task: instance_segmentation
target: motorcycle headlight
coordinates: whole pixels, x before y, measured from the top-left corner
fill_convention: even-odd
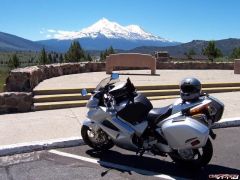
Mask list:
[[[92,96],[91,97],[87,103],[86,106],[88,108],[94,108],[98,107],[99,103],[99,99],[95,98]]]

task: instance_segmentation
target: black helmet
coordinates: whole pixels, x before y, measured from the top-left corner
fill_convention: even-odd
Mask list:
[[[182,100],[186,101],[190,101],[195,100],[199,98],[201,93],[201,83],[198,79],[190,77],[188,78],[186,78],[181,81],[180,86],[180,93]]]

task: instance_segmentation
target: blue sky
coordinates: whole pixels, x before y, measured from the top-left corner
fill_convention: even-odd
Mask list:
[[[92,24],[103,17],[116,22],[122,25],[136,24],[141,26],[145,30],[159,36],[173,40],[183,42],[187,42],[194,39],[213,40],[228,38],[240,38],[240,0],[0,0],[0,31],[20,36],[28,39],[35,40],[46,39],[46,34],[41,34],[40,31],[48,29],[53,29],[71,31],[79,30]]]

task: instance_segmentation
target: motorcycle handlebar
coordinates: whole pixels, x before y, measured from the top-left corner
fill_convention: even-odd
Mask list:
[[[115,109],[114,108],[115,104],[115,100],[114,97],[109,94],[104,94],[104,103],[107,108]]]

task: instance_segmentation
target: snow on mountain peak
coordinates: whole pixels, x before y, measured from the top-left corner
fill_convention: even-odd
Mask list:
[[[142,34],[146,32],[142,29],[142,28],[137,25],[129,25],[125,27],[127,28],[127,29],[132,32]]]
[[[103,37],[115,39],[139,40],[148,40],[161,41],[168,42],[168,40],[155,36],[150,33],[146,32],[140,27],[138,25],[134,25],[122,26],[119,24],[115,22],[110,21],[105,18],[103,18],[98,21],[92,25],[79,31],[57,31],[53,32],[48,31],[48,32],[53,34],[50,36],[56,39],[61,39],[59,40],[68,39],[89,38],[94,38]]]

